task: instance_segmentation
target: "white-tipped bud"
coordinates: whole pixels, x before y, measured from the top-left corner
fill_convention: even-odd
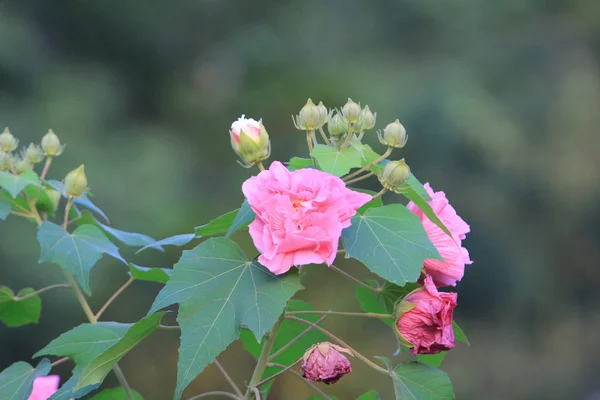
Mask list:
[[[27,160],[32,164],[36,164],[42,161],[44,156],[43,152],[40,147],[32,143],[31,143],[23,153],[22,158]]]
[[[271,147],[269,136],[262,123],[262,119],[258,121],[251,118],[247,119],[243,116],[233,123],[230,130],[231,144],[233,149],[240,157],[247,167],[267,159],[270,155]]]
[[[406,180],[410,174],[410,170],[409,166],[405,163],[404,159],[397,161],[392,161],[387,164],[382,172],[379,177],[379,180],[383,187],[394,192],[398,192],[401,186]]]
[[[57,135],[53,131],[52,129],[49,129],[48,133],[43,137],[41,143],[41,147],[43,151],[45,156],[52,157],[61,155],[64,149],[64,145],[62,145]]]
[[[405,129],[403,125],[397,120],[387,125],[382,134],[378,131],[378,136],[381,143],[389,147],[401,148],[404,147],[407,141],[407,134]]]
[[[349,97],[347,103],[343,106],[342,111],[344,117],[350,124],[354,124],[358,122],[360,118],[361,114],[361,109],[360,105],[356,103]]]
[[[74,197],[79,197],[83,195],[86,191],[88,187],[88,183],[87,178],[85,172],[84,165],[80,165],[78,168],[68,173],[65,178],[65,188],[68,195]]]
[[[7,153],[14,151],[18,146],[19,141],[12,135],[8,127],[7,126],[0,135],[0,151]]]
[[[368,105],[366,106],[365,106],[363,110],[360,118],[361,124],[360,131],[363,131],[370,130],[375,126],[376,122],[376,117],[377,113],[372,113]]]

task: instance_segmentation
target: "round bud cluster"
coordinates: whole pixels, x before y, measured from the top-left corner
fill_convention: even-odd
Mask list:
[[[333,137],[338,137],[344,134],[348,131],[349,127],[348,122],[344,120],[343,116],[337,112],[331,116],[328,121],[328,128],[329,134]]]
[[[342,115],[344,116],[345,120],[349,122],[350,124],[354,124],[358,122],[361,116],[362,111],[360,105],[356,103],[349,97],[347,102],[342,108]]]
[[[381,132],[378,132],[378,136],[381,143],[389,147],[398,148],[404,147],[407,141],[407,135],[406,130],[402,124],[397,120],[387,125],[382,134]]]
[[[384,188],[395,192],[399,191],[402,185],[410,175],[410,170],[409,166],[405,163],[404,159],[397,161],[388,162],[383,171],[379,176],[379,180]]]

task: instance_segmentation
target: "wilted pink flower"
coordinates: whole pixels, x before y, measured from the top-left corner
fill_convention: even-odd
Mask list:
[[[259,143],[261,134],[260,123],[252,118],[246,119],[244,114],[237,120],[232,123],[230,131],[232,147],[239,152],[240,150],[240,132],[242,131],[251,139],[257,143]]]
[[[356,210],[371,200],[372,196],[348,189],[340,178],[315,169],[302,169],[291,172],[279,162],[273,162],[268,170],[262,172],[243,183],[242,190],[257,217],[249,226],[249,231],[256,247],[260,251],[259,262],[275,274],[286,273],[292,266],[325,263],[330,266],[335,259],[342,230],[351,224],[350,219],[356,214]]]
[[[427,217],[412,201],[408,203],[407,207],[411,212],[419,217],[429,238],[444,261],[432,259],[425,260],[424,265],[426,273],[430,274],[437,286],[455,286],[457,281],[461,280],[464,274],[465,264],[472,264],[468,252],[461,244],[470,230],[469,225],[460,217],[449,203],[444,192],[434,192],[428,182],[424,186],[431,199],[428,203],[441,221],[448,229],[453,236],[448,235]]]
[[[450,293],[438,292],[431,276],[427,275],[424,280],[424,287],[412,292],[402,300],[399,307],[405,309],[396,323],[401,339],[408,346],[412,346],[412,354],[435,354],[453,348],[455,344],[452,322],[453,318],[453,311],[457,304],[457,293]]]
[[[52,395],[58,391],[60,379],[59,375],[50,375],[48,376],[44,376],[38,377],[34,380],[32,393],[28,398],[28,400],[45,400],[49,399]]]
[[[344,375],[352,372],[351,364],[347,358],[342,353],[352,355],[351,351],[344,348],[327,342],[323,342],[314,345],[309,348],[303,356],[302,365],[303,377],[311,381],[322,382],[327,384],[331,384],[335,383]]]

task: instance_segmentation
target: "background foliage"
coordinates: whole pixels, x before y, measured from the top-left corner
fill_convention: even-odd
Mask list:
[[[17,1],[0,3],[0,121],[23,141],[37,141],[52,127],[69,149],[53,166],[53,176],[60,176],[84,162],[96,203],[109,214],[115,227],[161,238],[185,232],[239,206],[243,198],[239,188],[250,172],[239,167],[229,146],[228,127],[242,113],[263,119],[272,139],[274,157],[285,161],[304,147],[304,135],[293,128],[290,116],[310,97],[329,106],[341,106],[348,96],[372,106],[381,125],[399,117],[411,136],[403,154],[420,179],[431,182],[436,190],[443,190],[473,230],[465,244],[474,260],[458,287],[460,305],[456,315],[473,346],[450,353],[443,366],[453,380],[459,399],[598,399],[600,389],[596,340],[600,322],[600,296],[594,285],[599,279],[600,171],[597,160],[600,93],[600,5],[594,0],[414,1],[278,1],[80,2]],[[44,293],[40,324],[11,330],[0,325],[0,369],[30,356],[62,332],[85,320],[68,290]],[[62,274],[56,266],[37,264],[35,228],[22,220],[0,224],[0,278],[9,288],[39,287],[60,281]],[[147,400],[168,398],[175,383],[178,340],[171,332],[158,332],[121,361],[126,374]],[[325,324],[368,353],[390,357],[396,339],[377,322],[331,318]],[[337,309],[358,309],[353,286],[326,271],[300,296]],[[160,285],[139,283],[107,311],[106,318],[126,322],[126,316],[144,317]],[[119,262],[106,257],[92,272],[92,305],[96,308],[127,278]],[[356,363],[352,377],[331,388],[339,398],[354,398],[369,386],[390,398],[389,380]],[[238,342],[221,359],[241,381],[254,362]],[[134,260],[145,266],[173,265],[179,252],[168,247],[165,255],[148,249]],[[285,377],[272,388],[273,399],[285,399],[288,392],[307,398],[312,394],[292,377]],[[216,369],[211,367],[191,385],[197,391],[227,388]],[[342,268],[357,269],[357,262],[347,261]]]

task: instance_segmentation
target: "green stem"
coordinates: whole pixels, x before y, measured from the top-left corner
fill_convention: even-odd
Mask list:
[[[346,181],[345,184],[347,185],[361,181],[370,177],[375,174],[373,173],[375,172],[370,172],[362,176]]]
[[[330,265],[332,266],[328,267],[341,275],[357,284],[370,290],[376,292],[381,292],[381,289],[372,287],[363,282],[351,275],[339,268],[334,265]]]
[[[382,190],[375,195],[374,194],[373,199],[379,198],[380,197],[389,190],[387,188],[383,188]]]
[[[327,145],[331,146],[331,142],[330,141],[327,137],[321,125],[319,128],[319,130],[321,135],[323,139]]]
[[[257,163],[257,165],[260,171],[265,171],[265,168],[262,162],[263,161],[261,161]]]
[[[385,159],[392,153],[393,149],[392,147],[388,147],[388,148],[385,153],[375,160],[367,165],[356,171],[348,175],[343,178],[344,181],[347,181],[363,172],[367,170],[372,166],[377,164]]]
[[[205,397],[216,396],[226,397],[239,400],[240,398],[237,396],[235,394],[223,391],[213,391],[209,392],[203,393],[202,394],[194,396],[188,399],[189,400],[195,400],[205,398]]]
[[[133,393],[121,369],[117,363],[113,368],[113,372],[114,372],[116,377],[120,384],[123,388],[129,400],[135,400]]]
[[[290,365],[286,367],[282,370],[276,373],[256,384],[257,388],[258,387],[266,383],[280,375],[286,372],[297,364],[302,361],[303,358],[300,358]],[[276,366],[272,363],[267,364],[269,365]]]
[[[299,311],[286,312],[286,316],[289,315],[317,314],[322,315],[338,315],[342,316],[363,317],[381,319],[390,319],[394,316],[390,314],[368,313],[345,312],[333,311],[329,311],[307,310]]]
[[[118,296],[124,291],[132,284],[134,280],[131,276],[128,281],[117,290],[111,297],[101,308],[96,314],[95,317],[98,320],[105,311]]]
[[[72,206],[73,200],[73,196],[69,196],[67,203],[65,207],[65,212],[63,224],[63,228],[66,230],[67,229],[69,214],[70,210]]]
[[[295,321],[303,323],[312,326],[326,335],[331,339],[352,352],[352,354],[358,358],[366,364],[376,370],[385,374],[388,374],[388,371],[374,363],[364,356],[355,350],[346,343],[332,333],[321,327],[312,323],[312,322],[293,316],[285,316],[286,319]]]
[[[255,368],[244,397],[245,400],[252,399],[253,394],[253,390],[261,380],[268,363],[269,357],[284,315],[283,313],[265,338],[265,342]]]
[[[60,288],[67,288],[71,286],[70,284],[55,284],[35,291],[28,294],[20,297],[16,296],[13,299],[15,302],[22,301],[31,297],[33,297],[40,294],[53,289]]]
[[[353,136],[353,132],[354,124],[350,122],[348,131],[347,136],[344,143],[341,148],[341,150],[343,150],[348,147]]]
[[[241,398],[243,395],[241,391],[235,382],[220,363],[217,359],[216,360],[215,358],[214,363],[234,390],[237,395]]]
[[[307,131],[306,135],[307,139],[308,149],[309,147],[309,152],[312,162],[314,166],[318,166],[317,165],[316,159],[313,156],[312,154],[313,150],[313,139],[314,131]]]
[[[42,172],[40,176],[40,180],[44,180],[48,172],[50,165],[52,161],[52,157],[50,156],[49,155],[46,159],[44,167]]]

